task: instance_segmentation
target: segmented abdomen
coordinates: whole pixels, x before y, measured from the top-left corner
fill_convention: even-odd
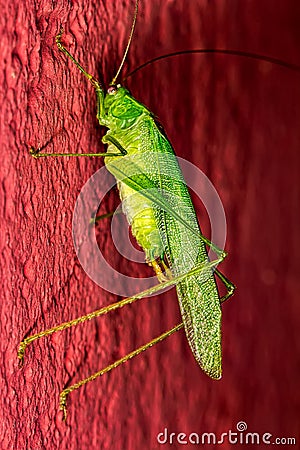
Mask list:
[[[132,232],[138,243],[143,249],[145,253],[146,261],[149,262],[154,260],[163,255],[163,248],[159,232],[157,228],[152,206],[151,202],[141,195],[120,181],[117,184],[119,191],[123,211],[126,216]]]
[[[117,180],[117,185],[122,203],[122,209],[131,228],[132,233],[138,243],[143,249],[145,253],[145,258],[146,262],[150,262],[158,258],[163,258],[164,250],[154,214],[152,202],[145,197],[126,185],[124,182]],[[109,145],[107,151],[108,153],[117,151],[114,146]]]

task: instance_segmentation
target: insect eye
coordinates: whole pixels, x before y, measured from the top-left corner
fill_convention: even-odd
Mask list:
[[[117,91],[117,86],[113,85],[109,87],[107,91],[108,94],[111,95],[115,94]]]

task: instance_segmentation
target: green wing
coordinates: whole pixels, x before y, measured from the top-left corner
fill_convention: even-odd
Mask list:
[[[119,158],[109,164],[112,173],[134,190],[138,191],[153,202],[156,219],[170,267],[174,275],[184,274],[197,265],[208,260],[205,244],[201,238],[200,230],[194,208],[187,188],[173,150],[170,144],[161,129],[157,127],[153,119],[149,119],[141,131],[142,147],[137,155]],[[188,341],[195,358],[203,370],[211,377],[217,379],[221,377],[221,314],[220,301],[214,276],[211,270],[205,270],[199,274],[188,277],[176,286],[183,321]]]
[[[153,138],[168,156],[166,167],[159,170],[170,174],[171,183],[164,183],[164,176],[160,181],[162,190],[171,191],[172,195],[168,197],[169,210],[165,211],[159,210],[157,214],[160,227],[166,231],[161,237],[166,244],[166,252],[170,252],[169,258],[172,269],[175,274],[183,274],[189,267],[193,267],[208,260],[205,244],[201,238],[196,214],[191,199],[176,158],[173,157],[173,149],[164,135],[154,128],[153,133]],[[214,276],[211,271],[204,271],[199,274],[191,276],[184,281],[180,283],[176,287],[187,338],[195,358],[201,367],[210,377],[218,379],[222,374],[221,333],[221,310],[218,292]],[[185,220],[185,224],[175,218],[174,211],[179,211]]]

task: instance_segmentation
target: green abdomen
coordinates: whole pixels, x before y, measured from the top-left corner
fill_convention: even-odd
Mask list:
[[[138,243],[143,249],[145,253],[145,258],[148,263],[160,257],[163,258],[164,250],[157,224],[155,219],[152,202],[144,196],[140,194],[123,182],[118,180],[116,173],[114,173],[108,165],[107,167],[109,171],[111,171],[116,178],[123,211],[131,228],[132,233]],[[135,153],[135,147],[131,147],[130,143],[125,143],[128,153]],[[116,152],[116,149],[113,145],[109,144],[107,149],[107,153]],[[112,157],[105,161],[107,164],[116,158]],[[129,133],[126,134],[129,141]],[[123,157],[115,157],[119,159]]]
[[[151,201],[135,191],[122,182],[117,183],[122,204],[123,211],[126,216],[134,237],[145,252],[147,262],[153,261],[153,260],[163,256],[163,247],[158,229],[156,223],[154,215],[153,208]]]

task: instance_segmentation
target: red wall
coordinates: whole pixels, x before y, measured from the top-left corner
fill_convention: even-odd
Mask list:
[[[182,332],[70,396],[67,426],[62,422],[58,407],[58,394],[65,385],[76,382],[154,337],[179,321],[179,312],[174,291],[155,299],[148,299],[102,318],[37,342],[28,349],[23,370],[18,369],[16,350],[22,337],[94,310],[119,299],[95,285],[82,270],[74,251],[71,232],[72,215],[76,199],[84,183],[104,162],[99,159],[62,159],[34,160],[28,153],[28,145],[43,145],[50,141],[46,151],[102,151],[101,133],[95,117],[95,98],[93,90],[71,64],[67,64],[55,47],[54,38],[61,24],[67,29],[64,41],[94,75],[103,72],[106,83],[114,74],[126,43],[134,5],[132,1],[57,3],[43,0],[39,2],[2,3],[1,52],[1,105],[1,265],[4,269],[1,290],[1,413],[1,449],[157,449],[156,435],[166,427],[169,431],[191,433],[235,431],[237,422],[245,420],[249,431],[272,433],[273,437],[299,436],[299,283],[299,145],[300,139],[299,116],[300,93],[299,72],[267,63],[232,56],[188,55],[158,62],[138,73],[127,82],[132,94],[158,115],[178,155],[194,163],[208,175],[218,191],[226,212],[228,231],[226,248],[230,255],[221,267],[237,286],[237,294],[223,306],[223,379],[217,382],[207,378],[194,361]],[[131,69],[152,57],[173,51],[195,48],[225,48],[256,52],[299,64],[300,28],[300,7],[298,1],[226,1],[142,0],[137,27],[128,60]],[[121,272],[129,266],[113,249],[108,221],[102,223],[98,232],[100,245]],[[130,265],[130,273],[135,276],[150,274],[146,266]],[[110,211],[118,202],[114,192],[103,205],[101,212]],[[209,232],[206,218],[199,215],[204,231]],[[231,448],[227,442],[222,448]]]

